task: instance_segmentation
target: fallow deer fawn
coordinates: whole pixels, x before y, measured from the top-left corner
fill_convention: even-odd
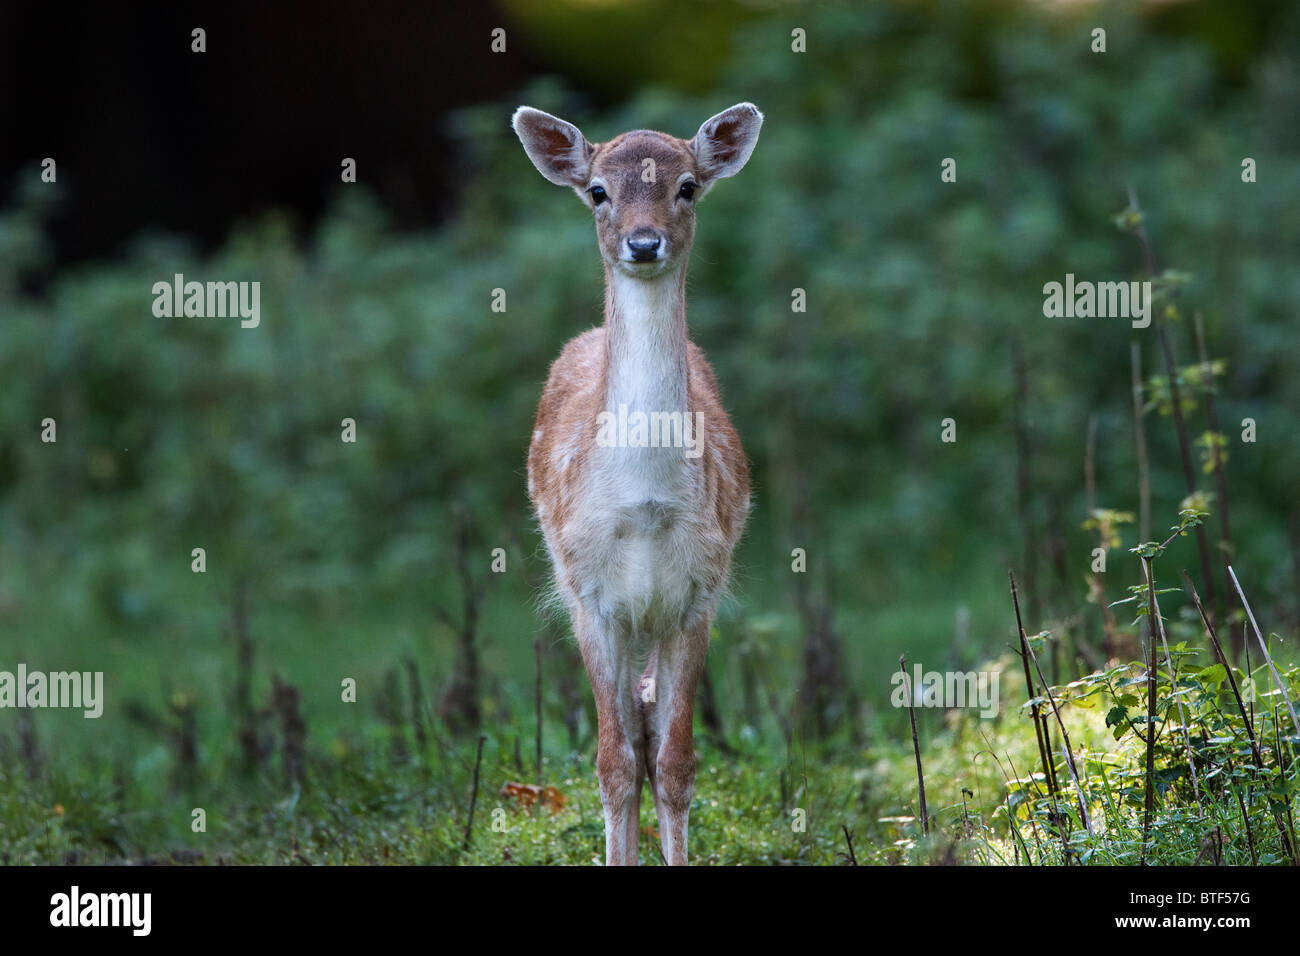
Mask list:
[[[748,464],[704,354],[687,337],[685,279],[695,223],[695,204],[717,180],[739,173],[756,144],[763,116],[751,103],[740,103],[706,121],[690,141],[645,129],[625,133],[606,143],[590,144],[576,126],[528,106],[516,110],[512,124],[530,159],[548,181],[573,188],[593,212],[605,279],[604,323],[571,340],[554,363],[539,405],[528,458],[529,491],[594,692],[599,724],[597,770],[605,820],[607,865],[637,864],[641,788],[647,774],[653,791],[664,857],[669,864],[686,865],[688,819],[694,784],[693,716],[696,687],[703,670],[712,620],[749,507]]]

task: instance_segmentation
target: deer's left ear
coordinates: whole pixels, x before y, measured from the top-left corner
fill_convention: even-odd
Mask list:
[[[702,186],[709,186],[713,181],[735,175],[743,168],[755,147],[764,116],[752,103],[744,102],[731,107],[705,121],[692,141],[692,148],[695,154]]]

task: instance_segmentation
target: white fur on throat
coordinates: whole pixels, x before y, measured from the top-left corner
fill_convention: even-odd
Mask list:
[[[610,639],[631,641],[633,657],[643,659],[660,637],[679,632],[683,622],[708,607],[708,596],[700,593],[697,582],[703,576],[703,540],[693,531],[699,507],[701,473],[679,447],[593,447],[584,495],[588,503],[575,513],[581,516],[567,531],[582,542],[585,568],[576,576],[588,585],[580,598],[611,629]],[[608,275],[606,410],[615,412],[621,403],[630,412],[688,412],[687,337],[680,273],[672,272],[649,280],[629,276],[612,267]]]
[[[619,403],[625,403],[630,411],[685,411],[687,402],[685,317],[678,273],[670,272],[651,279],[634,278],[615,268],[609,272],[609,294],[616,317],[609,330],[610,363],[605,409],[616,413]]]
[[[679,272],[669,272],[651,279],[635,278],[613,267],[608,276],[611,318],[607,323],[609,358],[604,409],[617,416],[621,404],[628,413],[688,413],[688,401],[685,306]],[[625,506],[651,501],[672,502],[682,493],[678,481],[684,468],[681,449],[644,447],[617,449],[607,459],[615,480],[614,498]]]

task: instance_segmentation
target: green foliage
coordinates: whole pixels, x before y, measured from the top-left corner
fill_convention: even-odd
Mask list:
[[[1217,467],[1221,467],[1227,463],[1229,455],[1226,449],[1228,445],[1228,440],[1226,436],[1219,432],[1205,431],[1196,439],[1195,444],[1201,454],[1203,474],[1212,474]]]
[[[1122,540],[1118,530],[1119,525],[1132,523],[1134,519],[1133,513],[1108,509],[1094,509],[1091,516],[1081,526],[1086,530],[1097,530],[1098,539],[1109,548],[1117,548],[1121,546]]]
[[[1051,799],[1041,777],[1010,792],[1004,813],[1024,828],[1032,823],[1054,837],[1038,847],[1037,862],[1060,862],[1060,831],[1080,863],[1136,863],[1142,856],[1141,819],[1145,788],[1146,735],[1155,734],[1157,813],[1148,858],[1152,863],[1185,864],[1210,857],[1224,864],[1285,863],[1289,855],[1274,814],[1289,814],[1300,768],[1292,758],[1278,762],[1272,746],[1263,747],[1261,765],[1255,766],[1246,717],[1237,709],[1225,685],[1227,670],[1221,663],[1198,668],[1187,661],[1201,650],[1180,642],[1170,648],[1171,660],[1158,662],[1156,721],[1147,723],[1146,667],[1135,662],[1092,673],[1052,692],[1064,709],[1084,708],[1104,714],[1104,724],[1116,746],[1096,740],[1076,747],[1076,759],[1086,771],[1080,785],[1093,829],[1089,833],[1075,808],[1073,786],[1068,797]],[[1277,711],[1259,707],[1252,718],[1258,739],[1284,741],[1286,730]],[[1294,692],[1300,681],[1300,670],[1292,668],[1284,677]],[[1198,783],[1194,787],[1184,735],[1189,740]],[[1063,767],[1058,768],[1059,780],[1068,780]],[[1247,675],[1234,668],[1239,683]]]

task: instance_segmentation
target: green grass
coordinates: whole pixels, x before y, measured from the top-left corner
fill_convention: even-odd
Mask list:
[[[135,643],[85,629],[40,660],[51,669],[84,653],[106,672],[109,707],[98,722],[55,710],[34,715],[38,764],[25,760],[16,711],[0,714],[0,859],[9,864],[83,862],[394,864],[591,864],[603,859],[603,831],[589,714],[582,717],[578,750],[569,749],[553,687],[547,689],[543,779],[565,796],[562,810],[526,810],[499,794],[503,783],[534,781],[531,687],[524,679],[494,677],[485,700],[485,746],[470,846],[463,843],[473,784],[475,737],[454,735],[425,709],[423,746],[415,733],[405,679],[399,681],[386,718],[376,700],[387,669],[405,653],[415,653],[428,687],[428,661],[407,610],[352,616],[328,605],[309,612],[286,606],[257,614],[254,702],[264,702],[271,669],[302,689],[301,710],[308,729],[305,780],[287,784],[283,771],[283,736],[276,716],[261,718],[272,750],[252,768],[241,765],[232,709],[233,644],[219,632]],[[733,705],[726,630],[711,655],[728,740],[725,751],[697,727],[698,774],[691,820],[691,857],[696,864],[826,865],[846,862],[848,828],[859,864],[1061,862],[1064,842],[1074,863],[1136,863],[1140,857],[1144,748],[1132,732],[1115,735],[1110,685],[1142,673],[1139,664],[1055,690],[1077,759],[1094,831],[1086,833],[1069,783],[1057,802],[1037,791],[1043,780],[1018,659],[1008,653],[984,667],[1001,671],[1001,714],[986,721],[968,711],[917,710],[932,835],[921,834],[914,762],[904,715],[869,698],[864,742],[783,740],[774,718],[746,727]],[[1162,737],[1156,765],[1162,788],[1147,861],[1168,864],[1252,862],[1236,795],[1244,797],[1258,863],[1285,861],[1269,802],[1282,809],[1288,828],[1297,789],[1296,747],[1276,697],[1261,695],[1254,720],[1266,751],[1266,773],[1250,772],[1239,720],[1217,674],[1179,678],[1179,693],[1196,722],[1201,802],[1190,791],[1166,679],[1161,690]],[[197,763],[192,780],[178,776],[180,713],[194,713]],[[641,862],[659,864],[649,790],[643,798]],[[358,677],[360,702],[344,705],[337,691],[340,671]],[[127,700],[151,712],[152,719],[128,718]],[[206,814],[205,832],[191,830],[195,807]],[[551,648],[547,680],[565,650]],[[1291,667],[1286,676],[1295,697],[1300,671]],[[805,811],[806,828],[795,827],[796,808]],[[1254,674],[1261,691],[1269,686],[1263,669]],[[488,662],[501,650],[485,640]],[[1068,780],[1059,751],[1055,770]]]

